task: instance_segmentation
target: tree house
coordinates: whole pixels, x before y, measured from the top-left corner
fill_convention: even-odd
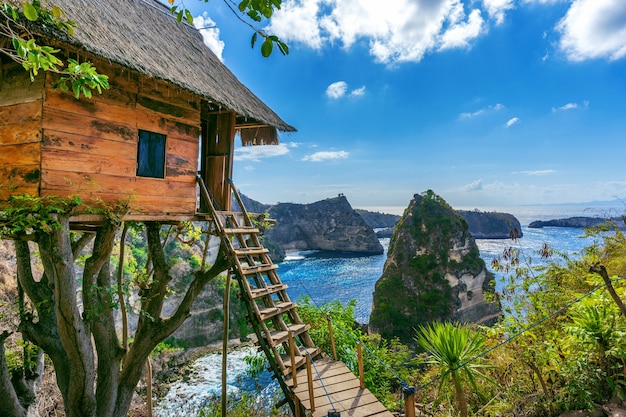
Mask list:
[[[126,200],[131,208],[126,219],[170,221],[191,220],[206,210],[199,206],[197,175],[202,178],[222,210],[230,210],[230,188],[228,183],[232,170],[235,135],[239,131],[244,145],[277,143],[277,130],[294,131],[242,84],[205,45],[199,31],[185,23],[177,23],[167,7],[156,1],[125,0],[104,6],[96,0],[60,0],[55,2],[77,25],[74,36],[70,37],[43,28],[37,29],[38,42],[54,46],[66,57],[91,62],[100,73],[108,75],[111,88],[89,99],[53,88],[54,74],[41,74],[32,81],[21,66],[5,58],[0,63],[0,201],[19,194],[68,196],[79,195],[84,201],[99,200],[110,204]],[[0,44],[11,40],[0,38]]]

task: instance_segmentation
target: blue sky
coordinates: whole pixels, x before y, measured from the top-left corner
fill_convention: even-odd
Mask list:
[[[213,0],[208,3],[189,0],[184,4],[193,11],[197,26],[217,26],[203,31],[206,41],[238,78],[299,132],[280,135],[281,145],[237,148],[233,179],[241,191],[264,203],[288,202],[307,203],[344,193],[354,207],[406,206],[414,194],[431,188],[456,208],[489,208],[626,198],[625,156],[626,118],[626,0],[387,0],[286,0],[267,29],[281,37],[291,47],[288,57],[276,52],[269,58],[262,58],[259,49],[250,49],[251,31],[235,19],[225,3]]]

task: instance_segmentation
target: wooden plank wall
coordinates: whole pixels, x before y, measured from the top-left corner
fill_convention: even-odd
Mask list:
[[[37,195],[39,191],[40,169],[40,150],[42,115],[42,108],[44,77],[37,77],[33,83],[29,76],[21,66],[14,64],[0,64],[0,201],[5,200],[11,195],[26,194]]]
[[[77,193],[87,200],[97,198],[111,204],[120,201],[129,201],[132,213],[165,220],[181,215],[194,215],[196,208],[196,184],[198,141],[200,130],[200,101],[198,97],[158,80],[146,78],[103,62],[95,61],[98,71],[108,75],[111,88],[100,95],[94,94],[92,99],[75,99],[72,93],[47,88],[43,108],[43,124],[41,194],[69,195]],[[166,134],[166,179],[136,177],[137,143],[139,129]]]

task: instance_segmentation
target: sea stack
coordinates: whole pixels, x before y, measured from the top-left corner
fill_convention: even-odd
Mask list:
[[[416,194],[399,222],[391,239],[383,274],[376,284],[373,299],[373,308],[370,320],[370,327],[387,339],[395,337],[406,343],[412,344],[416,326],[437,320],[492,324],[501,314],[499,304],[485,300],[485,295],[491,288],[494,278],[486,268],[474,239],[469,232],[467,221],[432,191],[428,190],[421,195]]]

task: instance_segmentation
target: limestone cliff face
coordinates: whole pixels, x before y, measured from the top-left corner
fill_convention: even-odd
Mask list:
[[[276,221],[276,225],[264,233],[266,237],[274,241],[286,251],[317,250],[352,252],[371,254],[381,254],[384,250],[373,230],[351,206],[346,198],[342,195],[309,204],[280,203],[269,208],[269,216]]]
[[[373,299],[373,308],[369,325],[386,338],[398,337],[406,343],[412,344],[416,326],[436,320],[485,323],[493,322],[500,314],[499,306],[485,301],[484,295],[494,278],[486,269],[475,242],[468,230],[468,223],[459,215],[440,197],[429,190],[423,195],[415,195],[397,226],[391,240],[383,274],[376,284]]]
[[[462,211],[460,210],[456,212],[463,217],[468,223],[470,232],[475,239],[507,239],[513,237],[519,238],[523,237],[521,225],[518,219],[511,214],[496,212],[484,212],[476,210],[472,211]]]

